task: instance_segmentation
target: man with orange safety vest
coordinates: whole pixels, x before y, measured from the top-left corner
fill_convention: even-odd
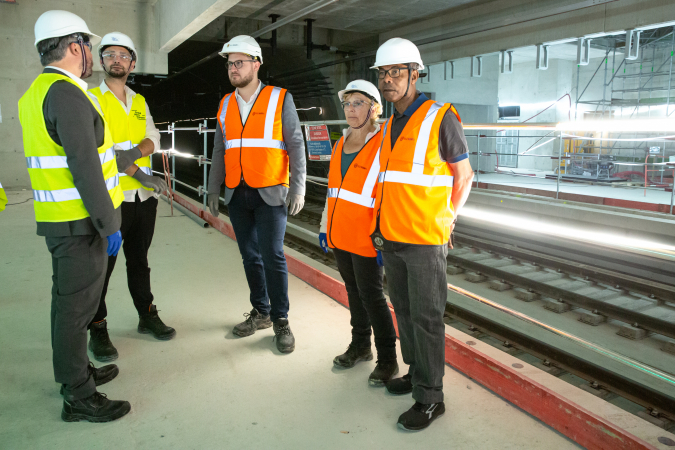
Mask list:
[[[467,145],[459,115],[452,104],[443,104],[430,100],[414,87],[424,66],[418,48],[406,39],[392,38],[379,47],[373,68],[378,70],[379,87],[385,99],[394,104],[395,112],[384,125],[374,217],[371,226],[371,237],[376,248],[382,251],[390,298],[395,310],[404,362],[409,365],[409,373],[403,377],[390,380],[386,385],[388,392],[397,395],[411,393],[416,403],[398,418],[398,426],[405,430],[422,430],[445,412],[442,387],[445,362],[445,327],[443,319],[447,298],[446,259],[457,214],[469,195],[473,174],[468,158]]]
[[[105,34],[98,48],[99,61],[106,75],[100,86],[89,91],[99,104],[109,126],[116,148],[121,150],[117,160],[120,169],[128,172],[120,175],[120,185],[125,196],[120,209],[122,218],[121,231],[126,262],[127,284],[135,307],[139,315],[138,332],[152,334],[157,340],[171,340],[176,334],[175,329],[164,324],[158,314],[150,284],[150,269],[148,263],[148,253],[154,233],[159,194],[165,191],[167,186],[163,178],[152,175],[150,157],[160,147],[160,135],[155,125],[145,98],[131,90],[125,83],[138,62],[138,55],[131,37],[119,32]],[[110,256],[98,310],[89,325],[90,339],[88,347],[98,361],[106,362],[118,359],[118,352],[108,335],[106,297],[109,281],[116,264],[117,256]]]
[[[257,330],[273,326],[277,349],[283,353],[291,353],[295,347],[295,340],[289,325],[288,272],[283,246],[287,215],[296,215],[304,205],[306,167],[304,140],[292,96],[285,89],[264,85],[258,78],[258,72],[263,61],[261,48],[254,38],[245,35],[235,37],[225,44],[220,55],[227,58],[229,80],[236,90],[222,98],[218,112],[218,120],[208,186],[208,200],[211,213],[217,217],[221,185],[225,182],[225,200],[242,258],[250,292],[251,312],[244,314],[246,320],[234,327],[233,334],[243,337],[252,335]]]
[[[40,15],[35,25],[35,43],[44,71],[39,75],[19,101],[19,116],[23,132],[24,151],[32,187],[38,235],[44,236],[52,258],[51,338],[55,379],[60,384],[63,397],[62,420],[70,422],[85,420],[92,422],[108,422],[126,415],[130,410],[130,402],[110,400],[98,392],[96,386],[109,382],[119,374],[119,368],[112,364],[99,368],[93,366],[87,356],[87,326],[96,312],[105,276],[108,256],[116,255],[121,244],[119,205],[123,199],[113,141],[105,118],[86,92],[87,84],[81,79],[91,76],[93,64],[91,46],[101,38],[90,32],[85,22],[78,16],[67,11],[53,10]]]

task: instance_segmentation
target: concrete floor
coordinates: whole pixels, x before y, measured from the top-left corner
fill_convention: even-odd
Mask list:
[[[647,189],[646,194],[643,187],[631,187],[618,185],[593,185],[585,183],[574,183],[567,181],[560,183],[560,192],[607,198],[620,199],[650,203],[671,205],[671,193],[661,189],[653,188]],[[544,178],[545,172],[535,177],[494,173],[480,174],[473,180],[483,183],[522,187],[550,191],[556,191],[556,180]]]
[[[60,420],[61,399],[52,375],[49,322],[51,261],[43,239],[36,236],[31,200],[0,212],[0,359],[0,445],[1,449],[146,448],[207,449],[273,448],[277,449],[412,448],[502,449],[573,449],[579,445],[449,367],[445,370],[446,415],[422,433],[405,433],[396,428],[397,417],[414,403],[409,396],[393,397],[365,382],[375,362],[362,363],[349,370],[334,370],[331,358],[345,350],[349,340],[349,311],[292,275],[289,280],[291,303],[290,322],[297,340],[296,352],[286,356],[276,352],[270,328],[247,338],[235,338],[230,330],[250,307],[244,272],[235,242],[213,230],[203,230],[177,211],[171,218],[168,205],[161,201],[150,261],[153,269],[153,290],[162,319],[178,330],[176,339],[164,343],[136,332],[137,317],[128,294],[121,260],[113,276],[108,296],[109,327],[112,340],[119,351],[120,376],[100,389],[113,399],[128,399],[133,406],[130,415],[109,424],[65,423]],[[8,191],[9,203],[21,202],[31,197],[28,191]]]

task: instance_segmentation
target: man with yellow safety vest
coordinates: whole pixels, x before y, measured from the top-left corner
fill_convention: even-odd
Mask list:
[[[139,316],[138,332],[152,334],[157,340],[171,340],[177,334],[174,329],[165,325],[158,315],[150,285],[150,269],[148,265],[148,253],[153,237],[157,212],[158,196],[167,187],[163,178],[152,175],[150,157],[160,146],[160,135],[155,125],[144,97],[131,90],[125,83],[138,60],[137,52],[132,40],[125,34],[118,32],[105,34],[98,48],[100,63],[107,75],[100,86],[89,91],[97,100],[108,124],[118,153],[117,163],[121,170],[126,170],[128,174],[120,174],[120,185],[124,193],[124,201],[121,206],[121,231],[126,262],[128,287]],[[110,256],[98,310],[90,324],[90,337],[89,348],[98,361],[106,362],[118,359],[118,352],[110,340],[107,328],[106,294],[109,280],[115,266],[117,256]],[[129,169],[133,162],[138,167]]]
[[[258,72],[263,61],[260,45],[251,36],[236,36],[224,45],[221,56],[227,57],[228,77],[236,90],[224,97],[220,103],[208,189],[208,202],[212,214],[217,217],[221,185],[225,182],[225,201],[243,260],[246,275],[250,290],[251,312],[245,314],[246,320],[234,327],[233,333],[241,337],[253,335],[258,330],[273,326],[277,349],[283,353],[293,352],[296,342],[289,325],[288,272],[283,246],[287,215],[296,215],[304,205],[306,166],[304,141],[298,117],[292,97],[285,89],[264,85],[258,78]]]
[[[62,384],[63,406],[61,416],[64,421],[106,422],[120,418],[131,410],[127,401],[111,401],[95,388],[115,378],[120,370],[113,364],[96,369],[87,357],[87,327],[96,311],[105,277],[108,255],[116,255],[121,243],[119,206],[123,199],[111,135],[102,114],[86,93],[87,85],[82,79],[91,76],[93,64],[91,46],[100,40],[79,16],[66,11],[52,10],[41,15],[35,25],[35,43],[44,69],[19,101],[19,116],[23,131],[24,150],[32,187],[38,235],[44,236],[52,257],[53,277],[51,316],[51,336],[55,380]]]
[[[395,112],[384,125],[374,217],[371,226],[371,237],[376,248],[382,251],[390,298],[395,310],[404,362],[409,365],[409,373],[403,377],[390,380],[385,387],[394,395],[411,394],[416,403],[398,418],[398,426],[405,430],[422,430],[445,412],[442,387],[445,363],[445,327],[443,319],[447,298],[446,259],[457,214],[469,195],[473,174],[468,158],[468,149],[459,115],[452,104],[443,104],[430,100],[414,87],[424,66],[418,48],[406,39],[392,38],[379,47],[373,68],[378,70],[379,87],[385,99],[394,104]]]
[[[0,211],[2,211],[4,210],[8,200],[5,192],[3,187],[2,186],[1,182],[0,185]]]

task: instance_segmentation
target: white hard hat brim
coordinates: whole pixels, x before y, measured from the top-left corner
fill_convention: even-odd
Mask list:
[[[386,64],[380,64],[376,61],[374,66],[371,66],[370,69],[378,69],[383,66],[387,65],[404,64],[410,64],[415,63],[415,61],[408,61],[404,60],[400,61],[393,60],[395,61],[389,61],[388,60]],[[421,62],[417,62],[417,63],[419,65],[418,69],[423,71],[424,67],[424,66]]]
[[[376,104],[377,103],[380,104],[377,99],[370,93],[364,90],[360,89],[346,89],[338,92],[338,96],[340,101],[342,102],[343,98],[346,93],[357,92],[361,93],[374,100]]]

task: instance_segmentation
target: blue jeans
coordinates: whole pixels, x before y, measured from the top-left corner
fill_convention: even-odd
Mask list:
[[[270,316],[272,321],[287,317],[289,308],[288,287],[288,272],[283,246],[287,217],[287,208],[285,204],[278,206],[271,206],[264,202],[257,190],[243,184],[236,188],[228,205],[229,214],[242,258],[249,287],[251,304],[259,313]]]

